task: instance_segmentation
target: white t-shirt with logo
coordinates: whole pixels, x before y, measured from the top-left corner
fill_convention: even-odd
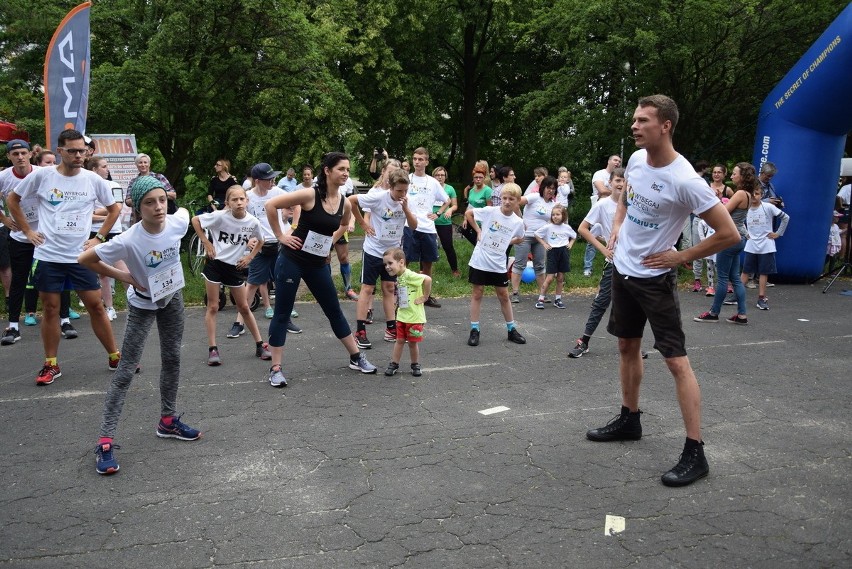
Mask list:
[[[748,233],[748,239],[744,248],[745,252],[757,254],[773,253],[777,251],[775,240],[769,238],[768,234],[773,231],[773,225],[774,217],[778,216],[782,218],[783,227],[786,228],[788,216],[773,204],[766,202],[761,202],[758,206],[749,208],[746,217],[746,225]],[[779,227],[779,235],[783,233],[783,229]]]
[[[247,212],[256,218],[260,224],[263,237],[265,243],[277,243],[277,238],[270,225],[265,208],[265,204],[274,197],[282,195],[288,192],[278,187],[272,187],[266,194],[262,196],[256,193],[254,189],[247,193],[248,201],[247,208]],[[279,210],[278,213],[279,222],[282,232],[286,232],[289,227],[289,222],[284,221]]]
[[[99,258],[106,263],[112,265],[119,260],[124,260],[133,278],[147,289],[143,294],[148,298],[141,298],[133,286],[127,287],[127,298],[129,304],[141,309],[156,310],[158,306],[153,299],[158,289],[173,293],[180,289],[184,278],[180,257],[180,245],[189,225],[189,217],[187,211],[180,208],[176,214],[166,216],[166,224],[162,232],[153,234],[145,230],[141,222],[133,225],[127,230],[105,243],[98,245],[95,250]]]
[[[259,240],[263,238],[259,220],[248,212],[241,220],[234,217],[231,210],[227,209],[203,214],[198,216],[201,228],[207,230],[216,254],[216,259],[230,265],[235,265],[241,258],[245,256],[249,240],[253,237]]]
[[[576,239],[577,235],[571,226],[567,223],[557,224],[549,223],[535,231],[535,236],[539,237],[548,243],[552,248],[566,247],[572,239]]]
[[[389,190],[382,190],[375,192],[371,190],[367,194],[358,194],[358,203],[362,209],[370,211],[370,223],[375,232],[375,236],[366,235],[362,250],[369,255],[381,258],[388,249],[401,245],[406,218],[400,202],[394,201]]]
[[[66,176],[59,173],[56,167],[40,168],[31,173],[13,190],[20,196],[22,202],[35,196],[38,200],[38,230],[46,239],[42,245],[35,248],[34,259],[50,262],[63,263],[76,263],[85,243],[89,238],[92,222],[92,214],[98,201],[108,207],[116,202],[107,181],[90,170],[80,170],[75,176]]]
[[[700,215],[721,202],[704,179],[695,172],[689,161],[679,154],[671,164],[661,168],[650,167],[647,162],[647,152],[641,148],[631,156],[626,171],[627,185],[627,213],[620,228],[614,258],[615,267],[621,275],[645,278],[657,276],[666,273],[671,269],[650,269],[641,264],[645,256],[664,251],[673,250],[686,219],[691,212]]]
[[[524,236],[524,221],[514,213],[507,216],[503,214],[500,207],[486,206],[486,207],[473,209],[475,221],[481,225],[481,238],[476,244],[469,262],[469,266],[484,271],[496,273],[503,273],[507,272],[506,252],[512,240]]]
[[[10,192],[23,182],[24,179],[41,167],[33,165],[29,173],[23,178],[18,177],[13,168],[7,168],[4,170],[0,171],[0,197],[3,202],[0,207],[4,206]],[[29,225],[34,231],[38,230],[38,197],[34,195],[25,200],[21,200],[20,205]],[[30,243],[22,231],[11,231],[10,236],[17,241],[23,243]],[[0,228],[4,225],[0,223]]]
[[[417,217],[417,226],[416,231],[423,233],[436,234],[434,220],[428,218],[428,215],[433,213],[433,204],[437,202],[444,203],[449,201],[449,197],[444,190],[441,184],[434,178],[428,175],[420,177],[412,173],[409,177],[410,181],[408,192],[408,209]]]
[[[552,209],[557,205],[557,201],[547,201],[538,193],[531,193],[524,196],[527,201],[523,211],[523,219],[525,226],[525,235],[529,237],[534,236],[535,231],[550,222]]]
[[[615,214],[617,207],[617,203],[611,199],[610,195],[597,201],[592,207],[584,219],[590,225],[590,229],[599,228],[599,235],[603,236],[607,241],[611,234]],[[593,235],[596,233],[592,231]]]

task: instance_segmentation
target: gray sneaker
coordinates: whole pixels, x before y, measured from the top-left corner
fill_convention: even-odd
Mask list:
[[[268,380],[271,386],[278,388],[286,387],[288,385],[285,376],[284,376],[280,365],[275,365],[270,368]]]
[[[768,302],[766,298],[759,298],[756,306],[761,310],[769,310],[769,307]]]
[[[520,301],[519,293],[514,291],[511,295],[511,303],[518,304]]]
[[[736,295],[732,292],[726,294],[726,296],[723,302],[724,305],[736,305],[737,303]]]
[[[583,355],[589,352],[588,344],[581,339],[578,339],[576,344],[574,348],[569,351],[568,356],[571,358],[579,358]]]
[[[15,343],[20,340],[21,336],[19,330],[14,328],[9,328],[5,330],[4,334],[0,343],[2,345],[11,345]]]
[[[69,321],[61,325],[61,335],[66,339],[74,339],[78,337],[78,333],[74,327]]]
[[[226,335],[227,338],[237,338],[241,335],[245,333],[245,329],[244,325],[238,322],[234,322],[234,323]]]
[[[365,374],[373,374],[377,373],[377,368],[369,362],[363,354],[359,352],[356,356],[350,356],[349,369],[358,370]]]

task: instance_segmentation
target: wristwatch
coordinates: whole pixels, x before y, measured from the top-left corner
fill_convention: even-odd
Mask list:
[[[104,243],[106,241],[106,237],[100,233],[96,233],[95,236],[101,243]]]

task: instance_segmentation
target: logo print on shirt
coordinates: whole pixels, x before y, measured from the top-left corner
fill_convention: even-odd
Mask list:
[[[145,262],[146,266],[150,268],[154,268],[161,264],[163,260],[162,252],[158,251],[151,251],[146,254],[145,258]]]
[[[54,188],[48,192],[48,202],[52,205],[56,206],[63,202],[64,195],[62,191],[58,189]]]
[[[653,182],[651,185],[651,189],[659,193],[660,192],[665,188],[665,186],[661,184],[657,184],[657,182]]]

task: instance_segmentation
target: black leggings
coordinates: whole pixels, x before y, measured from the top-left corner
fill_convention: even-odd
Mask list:
[[[445,252],[450,267],[453,272],[458,271],[457,257],[453,242],[453,231],[454,227],[452,224],[446,225],[436,225],[435,226],[441,245]]]

